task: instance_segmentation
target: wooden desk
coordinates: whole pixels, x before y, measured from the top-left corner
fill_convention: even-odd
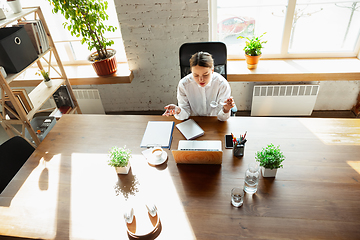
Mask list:
[[[205,135],[197,140],[223,139],[225,134],[232,132],[237,135],[248,132],[244,158],[240,159],[232,157],[232,150],[224,149],[223,165],[219,166],[176,165],[169,150],[168,162],[155,168],[148,165],[141,153],[140,143],[148,120],[175,120],[159,116],[123,116],[65,115],[55,126],[0,196],[0,235],[34,238],[57,239],[128,239],[122,210],[131,205],[141,211],[146,201],[151,200],[157,205],[162,227],[157,239],[227,239],[358,239],[360,235],[360,119],[273,118],[261,117],[231,117],[228,122],[220,122],[214,117],[198,117],[194,118],[205,131]],[[258,191],[255,195],[246,194],[242,208],[233,208],[230,203],[230,190],[234,187],[243,185],[245,171],[249,163],[253,162],[255,152],[270,143],[279,145],[287,158],[283,163],[284,168],[279,170],[276,179],[260,179]],[[121,146],[125,145],[132,150],[131,169],[128,175],[118,177],[114,169],[106,165],[108,151],[113,145]],[[171,149],[176,149],[179,140],[184,139],[175,127]]]

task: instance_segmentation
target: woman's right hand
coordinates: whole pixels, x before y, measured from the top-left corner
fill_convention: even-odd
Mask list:
[[[172,104],[170,104],[164,107],[164,109],[166,109],[162,116],[169,116],[177,114],[179,114],[181,111],[180,107],[176,106],[178,105]]]

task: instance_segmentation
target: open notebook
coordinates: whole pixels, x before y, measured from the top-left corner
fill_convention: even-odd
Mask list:
[[[222,142],[219,140],[192,141],[179,140],[178,150],[172,150],[173,157],[176,163],[187,164],[222,164]]]

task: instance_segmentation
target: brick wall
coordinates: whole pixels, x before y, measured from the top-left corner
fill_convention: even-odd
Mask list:
[[[185,42],[208,41],[209,31],[209,12],[208,0],[114,0],[120,25],[126,53],[130,69],[134,71],[134,78],[131,84],[98,85],[84,86],[72,86],[76,88],[95,88],[99,89],[103,104],[106,112],[162,110],[165,105],[171,103],[177,103],[176,96],[176,90],[180,77],[178,54],[179,47]],[[321,82],[312,82],[321,84],[321,89],[314,110],[350,110],[355,103],[360,87],[359,81],[325,81]],[[245,83],[230,83],[233,96],[237,106],[240,111],[251,109],[252,90],[255,83],[250,81]],[[345,97],[338,99],[339,93],[346,92]]]
[[[166,104],[173,103],[177,103],[176,96],[176,89],[180,76],[178,51],[180,46],[185,42],[204,41],[208,41],[208,27],[209,23],[208,10],[208,0],[159,0],[155,1],[145,0],[114,0],[116,7],[129,66],[134,72],[134,78],[132,84],[124,84],[96,86],[100,92],[104,107],[106,112],[121,111],[161,110]]]

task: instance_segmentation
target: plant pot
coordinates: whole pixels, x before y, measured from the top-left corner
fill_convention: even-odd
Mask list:
[[[262,176],[265,177],[275,177],[277,172],[277,169],[271,169],[262,167]]]
[[[22,11],[21,1],[19,0],[14,0],[10,1],[7,1],[8,4],[14,13],[18,13]]]
[[[45,85],[49,88],[52,87],[52,81],[50,80],[48,81],[44,81]]]
[[[118,175],[119,174],[128,174],[129,171],[131,166],[130,165],[130,161],[127,166],[123,167],[115,167],[115,169]]]
[[[117,65],[116,56],[115,58],[116,51],[113,49],[108,49],[106,50],[110,53],[110,57],[106,59],[97,61],[98,60],[93,60],[98,56],[97,52],[93,52],[88,58],[89,61],[92,62],[92,65],[94,69],[98,76],[104,76],[112,74],[116,72],[117,70]]]
[[[262,55],[256,56],[250,56],[245,54],[245,56],[247,64],[247,68],[251,70],[254,69],[258,68],[257,67],[257,65],[261,56]]]

